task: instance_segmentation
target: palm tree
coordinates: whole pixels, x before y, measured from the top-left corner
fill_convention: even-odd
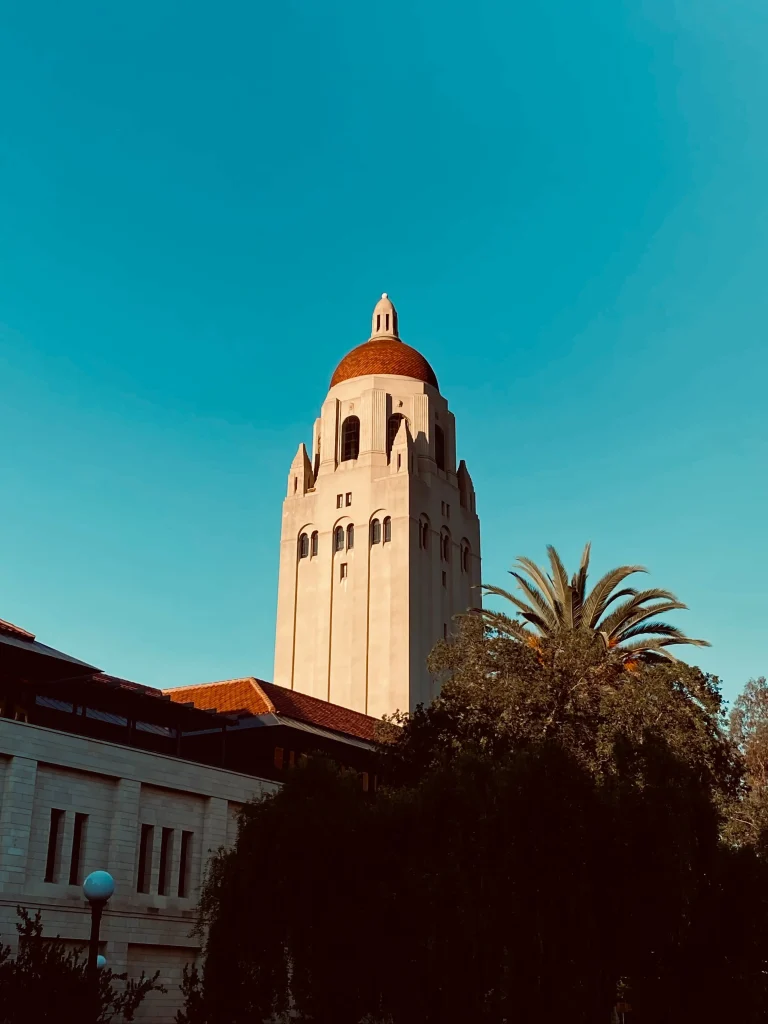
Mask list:
[[[481,613],[487,625],[501,633],[535,646],[544,638],[551,638],[566,632],[591,631],[602,638],[607,649],[616,653],[627,667],[639,662],[678,661],[668,648],[674,645],[710,646],[707,641],[689,638],[676,627],[660,621],[652,621],[654,616],[686,607],[669,591],[658,589],[637,590],[631,587],[617,588],[632,574],[648,571],[643,567],[635,565],[622,566],[608,571],[587,594],[587,579],[591,546],[588,542],[584,550],[579,570],[569,581],[561,559],[553,545],[547,548],[551,569],[551,575],[528,558],[520,557],[511,573],[526,598],[522,599],[499,587],[483,585],[484,593],[503,597],[512,603],[525,624],[501,613],[483,609]]]

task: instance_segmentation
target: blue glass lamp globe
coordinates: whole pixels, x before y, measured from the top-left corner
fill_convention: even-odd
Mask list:
[[[101,969],[106,967],[107,961],[103,955],[99,954],[97,957],[97,969]]]
[[[114,880],[108,872],[102,870],[98,870],[89,874],[86,878],[83,884],[83,891],[86,898],[90,901],[106,901],[112,896],[115,886]]]

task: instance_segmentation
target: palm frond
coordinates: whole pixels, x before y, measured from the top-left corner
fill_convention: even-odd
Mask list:
[[[686,605],[676,601],[668,601],[644,606],[638,606],[615,623],[611,629],[607,629],[601,624],[599,630],[610,638],[620,642],[623,635],[623,631],[656,615],[660,615],[672,610],[685,609]]]
[[[558,623],[557,614],[551,607],[542,593],[521,574],[511,570],[510,573],[517,581],[519,586],[530,599],[533,604],[538,608],[540,614],[547,622],[551,631],[555,631]]]
[[[524,618],[536,625],[544,635],[551,632],[549,621],[527,603],[519,599],[509,592],[502,588],[489,585],[483,585],[482,589],[487,594],[503,597],[514,605],[520,611]],[[544,608],[545,615],[552,616],[545,603]]]
[[[554,584],[560,602],[565,608],[569,584],[566,570],[558,553],[553,545],[548,545],[547,548],[548,555],[552,569],[552,576]]]
[[[684,637],[683,631],[677,627],[673,625],[661,622],[642,622],[622,632],[620,644],[635,637],[655,635],[659,637],[665,636],[674,637]]]
[[[592,590],[584,603],[583,614],[583,622],[590,628],[594,628],[603,613],[605,605],[614,589],[627,577],[638,572],[648,572],[643,566],[625,565],[610,571],[601,578]]]
[[[654,588],[643,591],[635,592],[629,599],[618,606],[594,627],[610,635],[614,633],[617,626],[619,626],[634,613],[639,610],[650,601],[669,602],[681,607],[685,608],[671,592]],[[633,623],[627,622],[627,626]]]
[[[553,611],[556,611],[557,605],[557,598],[551,580],[535,562],[523,556],[518,556],[517,561],[517,566],[523,570],[527,575],[531,577],[549,604]]]

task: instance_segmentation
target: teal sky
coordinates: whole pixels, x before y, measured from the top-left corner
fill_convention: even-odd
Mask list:
[[[0,528],[0,615],[115,674],[159,686],[252,674],[271,678],[281,500],[292,455],[309,434],[337,360],[367,336],[371,306],[384,289],[397,302],[403,338],[428,356],[457,417],[459,446],[477,487],[486,581],[503,584],[516,554],[542,559],[553,542],[571,566],[589,538],[597,572],[621,562],[640,562],[691,606],[673,620],[714,647],[690,655],[723,678],[726,695],[768,670],[766,332],[768,317],[768,7],[763,0],[553,0],[544,4],[444,0],[225,2],[29,2],[5,7],[0,35]]]

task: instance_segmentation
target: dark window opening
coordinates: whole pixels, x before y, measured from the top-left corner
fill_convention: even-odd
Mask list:
[[[351,523],[347,527],[347,550],[353,549],[354,545],[354,527]]]
[[[69,885],[79,885],[82,880],[82,863],[87,825],[88,815],[83,813],[76,813],[75,817],[72,848],[70,862]]]
[[[450,538],[446,533],[441,536],[441,559],[446,562],[450,562],[450,549],[451,545]]]
[[[45,876],[44,882],[55,882],[58,871],[58,864],[60,859],[65,810],[52,808],[51,812]]]
[[[423,520],[420,524],[420,547],[425,550],[428,548],[429,538],[429,523]]]
[[[448,638],[448,628],[447,624],[444,623],[443,628],[443,637],[446,641]]]
[[[384,543],[390,542],[392,537],[391,524],[391,517],[388,516],[383,519],[383,539]]]
[[[398,453],[397,458],[397,469],[400,470],[401,468],[401,461],[402,457],[400,453]]]
[[[381,522],[377,519],[371,520],[370,529],[370,541],[371,545],[380,543],[381,539]]]
[[[357,459],[359,453],[360,431],[360,422],[357,416],[349,416],[344,421],[342,425],[341,461],[347,461]]]
[[[445,439],[443,430],[439,425],[435,425],[435,457],[437,468],[444,471],[445,469]]]
[[[340,579],[343,580],[348,577],[348,563],[340,563]]]
[[[173,847],[173,829],[164,827],[162,830],[159,869],[158,895],[166,895],[170,887],[170,877]]]
[[[337,526],[334,532],[334,550],[337,552],[344,550],[345,536],[345,532],[343,526]]]
[[[317,531],[314,531],[311,536],[311,553],[312,557],[317,556],[318,552],[319,539]]]
[[[463,550],[462,557],[462,570],[465,574],[469,572],[470,555],[470,550],[468,546],[465,546]]]
[[[447,574],[444,570],[442,573],[442,585],[445,589],[447,586]]]
[[[345,498],[345,503],[347,507],[351,506],[352,502],[352,494],[351,492],[347,492]]]
[[[381,315],[379,314],[377,315],[376,324],[376,330],[379,331],[381,326]]]
[[[336,506],[338,508],[342,508],[343,506],[343,497],[342,493],[337,495]]]
[[[299,557],[302,559],[309,556],[309,538],[306,533],[302,533],[299,540]]]
[[[191,863],[191,850],[193,834],[191,831],[182,831],[180,857],[178,887],[178,897],[186,897],[189,890],[189,878]]]
[[[400,425],[404,418],[403,414],[395,413],[390,416],[388,420],[387,433],[387,448],[388,454],[391,450],[400,427]]]
[[[154,834],[154,827],[149,824],[142,824],[141,828],[139,858],[138,868],[137,891],[143,893],[149,893],[150,889],[152,864],[152,850]]]

